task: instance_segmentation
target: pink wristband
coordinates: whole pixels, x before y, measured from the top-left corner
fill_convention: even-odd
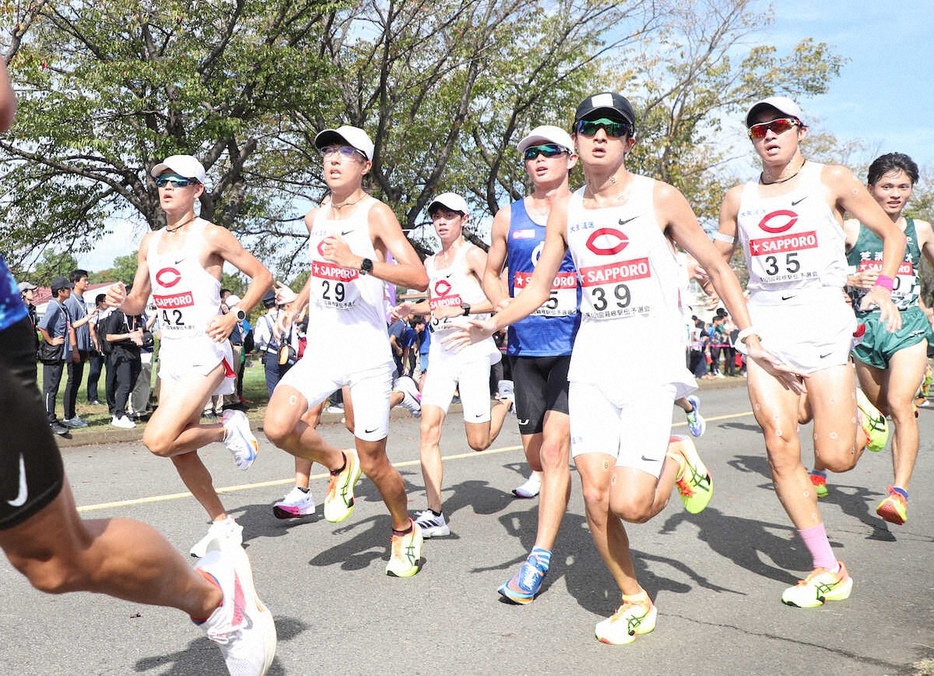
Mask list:
[[[875,281],[874,286],[879,286],[888,290],[892,291],[894,287],[894,280],[889,276],[880,274]]]

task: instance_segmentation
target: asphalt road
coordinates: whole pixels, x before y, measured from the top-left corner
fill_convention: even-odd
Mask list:
[[[533,543],[538,500],[515,500],[510,492],[526,471],[513,418],[489,452],[474,454],[466,445],[459,414],[451,415],[441,444],[445,459],[445,505],[453,535],[425,542],[423,571],[410,580],[386,577],[390,520],[372,484],[362,481],[354,514],[342,524],[328,524],[320,514],[293,522],[274,519],[270,505],[291,486],[292,458],[261,439],[261,455],[249,472],[238,472],[221,444],[202,451],[227,506],[242,525],[260,593],[275,615],[280,641],[273,674],[444,674],[609,673],[625,670],[641,674],[883,674],[934,673],[934,461],[934,410],[921,410],[921,453],[912,486],[909,523],[898,528],[882,522],[873,511],[891,479],[890,453],[866,454],[855,471],[831,478],[831,496],[820,503],[833,546],[856,580],[851,599],[810,611],[785,607],[779,600],[782,590],[807,573],[810,560],[773,493],[761,438],[742,386],[701,392],[709,429],[697,445],[715,477],[715,498],[705,513],[688,516],[677,497],[652,522],[628,528],[640,580],[659,608],[657,629],[628,646],[604,646],[593,638],[594,625],[616,609],[619,593],[598,557],[586,527],[578,477],[573,475],[572,496],[543,593],[528,607],[503,603],[495,589],[511,576]],[[220,652],[180,612],[88,594],[40,595],[4,561],[0,565],[4,607],[0,617],[0,672],[7,674],[225,674]],[[132,517],[155,525],[184,554],[208,527],[204,513],[185,491],[170,462],[151,456],[137,441],[63,448],[67,471],[84,518]],[[425,508],[418,458],[416,422],[394,417],[388,449],[408,483],[412,511]],[[323,433],[340,445],[349,445],[349,435],[337,422],[322,426]],[[320,503],[327,485],[318,466],[311,488]],[[674,409],[675,433],[687,433],[680,409]]]

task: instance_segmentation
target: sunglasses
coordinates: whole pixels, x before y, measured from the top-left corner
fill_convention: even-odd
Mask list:
[[[796,118],[779,118],[769,122],[765,122],[752,125],[748,130],[749,137],[753,139],[761,139],[765,137],[768,131],[773,131],[776,135],[780,135],[801,124]]]
[[[177,188],[182,188],[194,184],[198,184],[198,180],[191,178],[187,178],[177,175],[163,175],[156,178],[156,184],[158,188],[163,188],[171,184],[172,187]]]
[[[553,143],[552,143],[529,147],[524,152],[524,160],[535,160],[540,154],[546,158],[552,158],[569,152],[567,149]]]
[[[325,159],[338,154],[343,158],[349,159],[355,155],[359,155],[362,159],[366,159],[362,152],[350,146],[328,146],[320,150]]]
[[[578,133],[590,137],[594,136],[600,128],[604,129],[607,136],[615,138],[631,134],[631,127],[627,122],[605,118],[601,118],[596,120],[580,120],[575,123],[574,130]]]

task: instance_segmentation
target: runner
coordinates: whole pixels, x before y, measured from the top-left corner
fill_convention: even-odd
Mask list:
[[[56,594],[77,591],[101,593],[134,602],[177,608],[188,614],[210,639],[219,644],[230,674],[265,675],[275,656],[276,633],[272,615],[257,597],[248,560],[243,549],[214,540],[211,553],[191,568],[161,533],[143,523],[126,519],[81,520],[76,509],[69,484],[37,390],[34,331],[15,281],[0,256],[0,410],[6,430],[0,439],[0,534],[0,545],[13,566],[39,591]],[[0,61],[0,130],[4,131],[11,125],[16,103],[4,62]]]
[[[499,433],[512,404],[512,393],[501,387],[499,400],[491,412],[490,393],[490,366],[501,360],[502,354],[491,339],[459,353],[449,350],[440,341],[462,325],[467,316],[487,317],[494,307],[484,294],[480,282],[486,266],[486,253],[463,238],[463,228],[469,217],[467,204],[460,195],[445,192],[429,204],[428,211],[443,247],[440,253],[427,257],[425,265],[429,278],[429,298],[415,303],[404,302],[395,308],[395,313],[404,320],[413,314],[430,315],[430,329],[434,333],[429,350],[431,367],[424,381],[421,400],[420,457],[428,508],[417,514],[416,521],[426,538],[450,535],[451,531],[442,509],[443,470],[440,443],[443,424],[455,392],[459,391],[468,445],[477,452],[488,449]]]
[[[738,280],[704,233],[685,199],[673,186],[628,172],[624,160],[634,145],[635,116],[631,105],[621,94],[606,92],[587,97],[576,110],[574,136],[587,185],[551,207],[543,250],[529,284],[503,311],[448,340],[449,347],[482,339],[532,313],[548,299],[566,252],[570,250],[583,287],[580,328],[575,341],[568,378],[571,450],[582,481],[587,521],[601,556],[622,591],[622,603],[616,613],[596,626],[596,638],[608,644],[625,644],[655,629],[657,610],[637,579],[623,520],[641,524],[662,511],[677,484],[687,512],[698,513],[708,505],[713,493],[713,481],[688,437],[671,437],[671,408],[675,399],[688,394],[697,385],[685,367],[682,304],[679,289],[683,271],[672,247],[671,239],[692,254],[708,273],[716,291],[742,327],[750,325]],[[777,364],[753,336],[749,341],[753,357],[790,386],[796,385],[792,374],[777,370]],[[641,354],[638,360],[619,359],[620,354]]]
[[[515,387],[515,405],[526,458],[535,475],[541,475],[537,533],[533,548],[517,573],[499,588],[499,593],[516,604],[528,604],[535,599],[548,572],[557,535],[570,495],[570,430],[567,399],[568,387],[567,375],[574,338],[580,323],[580,288],[571,255],[566,253],[545,303],[526,318],[508,327],[507,352]],[[534,128],[517,146],[533,188],[532,194],[496,212],[491,233],[491,244],[483,277],[483,290],[497,309],[503,309],[522,291],[535,269],[545,238],[545,226],[553,203],[570,195],[568,177],[577,160],[572,139],[568,133],[556,126],[545,125]],[[503,288],[502,275],[504,268],[508,269],[508,288]],[[531,493],[529,482],[517,489]]]
[[[813,571],[797,585],[783,591],[783,603],[808,608],[849,598],[853,583],[846,568],[833,554],[817,504],[817,496],[801,460],[798,423],[813,419],[815,453],[828,469],[842,472],[853,468],[867,443],[884,442],[884,418],[867,403],[857,406],[854,370],[847,364],[856,321],[841,292],[847,271],[844,247],[843,211],[853,214],[884,241],[879,277],[860,303],[863,311],[876,304],[880,308],[879,323],[891,332],[898,329],[902,321],[890,297],[894,277],[904,253],[904,237],[851,172],[843,167],[806,161],[798,145],[808,134],[799,106],[787,97],[770,97],[752,104],[744,120],[763,169],[758,179],[732,188],[724,198],[716,241],[726,261],[730,260],[739,236],[749,272],[749,309],[755,328],[730,311],[739,330],[737,346],[741,349],[756,339],[801,374],[803,387],[792,388],[766,371],[758,360],[747,360],[748,390],[756,419],[763,431],[776,494],[811,554]]]
[[[860,387],[872,403],[883,413],[891,416],[895,425],[892,446],[895,481],[875,511],[885,520],[899,526],[907,520],[908,486],[918,453],[919,437],[914,398],[927,369],[927,350],[934,336],[927,316],[919,304],[921,288],[919,270],[922,253],[929,263],[934,263],[934,235],[930,223],[902,215],[919,175],[917,164],[908,156],[900,153],[889,153],[876,158],[868,170],[868,190],[899,230],[906,235],[905,261],[899,266],[891,299],[901,313],[902,328],[892,335],[882,324],[878,308],[862,311],[858,309],[864,297],[878,281],[883,259],[883,243],[871,230],[855,219],[846,220],[844,224],[849,272],[847,286],[857,318],[866,327],[862,340],[853,350]],[[826,472],[817,460],[811,478],[820,497],[827,495]]]
[[[212,521],[207,534],[191,548],[191,556],[202,557],[213,539],[227,539],[239,545],[242,541],[242,527],[227,514],[215,490],[209,472],[196,451],[211,442],[224,442],[240,469],[248,469],[255,459],[258,447],[245,414],[238,410],[225,410],[222,423],[200,424],[201,411],[211,395],[233,393],[236,373],[228,338],[235,326],[256,305],[272,283],[272,275],[254,256],[247,252],[229,231],[195,215],[194,203],[205,191],[205,169],[199,161],[190,155],[174,155],[154,166],[150,172],[158,188],[160,203],[166,214],[166,227],[145,235],[139,248],[137,273],[129,295],[121,282],[107,291],[107,303],[129,315],[142,314],[151,293],[158,309],[161,333],[160,360],[160,403],[145,428],[142,441],[155,455],[171,458],[183,482],[207,512]],[[237,311],[221,315],[220,280],[225,262],[230,264],[252,279]]]
[[[279,315],[280,330],[287,330],[295,316],[310,302],[307,342],[311,348],[279,382],[267,408],[263,430],[275,445],[294,455],[323,464],[332,472],[324,507],[325,519],[335,523],[348,519],[354,508],[353,488],[363,472],[376,485],[392,517],[391,555],[385,573],[399,577],[411,577],[420,570],[421,531],[408,516],[406,490],[401,476],[386,456],[393,364],[385,318],[384,290],[386,281],[410,289],[425,290],[427,274],[390,208],[363,191],[362,182],[372,165],[374,145],[362,128],[344,126],[319,132],[314,144],[323,154],[324,179],[331,191],[330,198],[304,217],[310,236],[311,274],[295,301]],[[355,407],[355,450],[340,451],[326,442],[315,430],[309,412],[345,384],[350,387]]]

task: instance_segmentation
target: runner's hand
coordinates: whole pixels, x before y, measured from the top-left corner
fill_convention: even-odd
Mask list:
[[[108,307],[120,307],[126,298],[126,287],[121,281],[109,287],[106,293],[105,302]]]
[[[496,331],[494,323],[492,319],[485,320],[470,320],[465,327],[453,332],[441,340],[441,343],[445,348],[454,352],[458,352],[469,345],[490,338]]]
[[[890,333],[896,333],[901,327],[902,322],[900,312],[891,300],[891,292],[887,289],[875,284],[864,297],[860,303],[859,310],[866,311],[878,306],[880,313],[880,319]]]
[[[747,359],[752,359],[778,381],[783,387],[800,395],[806,393],[806,388],[800,374],[766,350],[757,339],[749,339],[746,345],[746,351]]]

